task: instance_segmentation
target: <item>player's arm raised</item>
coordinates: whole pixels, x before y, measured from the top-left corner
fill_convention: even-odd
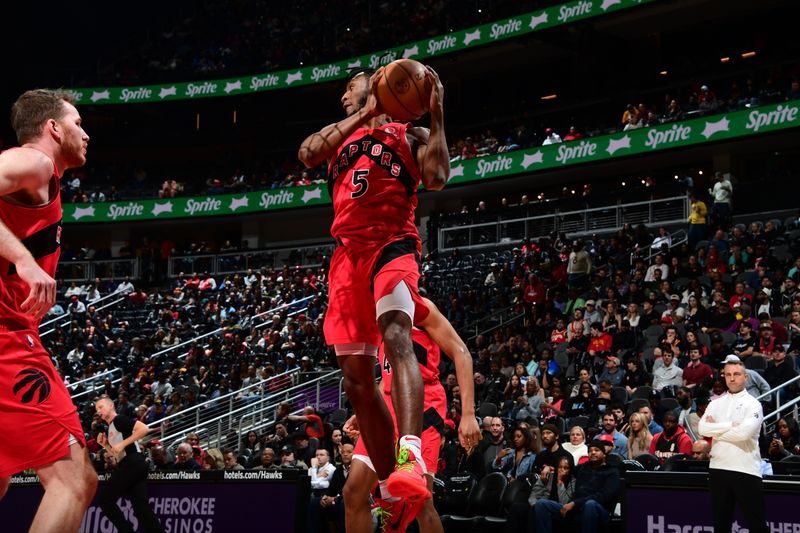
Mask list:
[[[432,86],[430,104],[431,126],[430,130],[423,128],[413,128],[412,133],[416,139],[416,159],[422,175],[422,182],[426,189],[437,191],[443,189],[449,177],[450,170],[449,155],[445,133],[443,113],[443,99],[444,89],[438,75],[431,67],[427,66],[426,76]]]
[[[16,265],[18,274],[30,287],[29,297],[21,304],[21,310],[37,318],[42,318],[54,304],[56,296],[56,281],[40,268],[30,252],[10,230],[0,220],[0,256]],[[41,152],[26,148],[7,151],[0,155],[0,197],[25,189],[39,189],[47,185],[54,172],[52,161]]]
[[[304,140],[298,152],[298,158],[307,168],[313,168],[333,158],[337,150],[350,135],[365,123],[381,114],[377,99],[377,88],[378,80],[384,75],[381,67],[369,80],[367,101],[364,106],[354,113],[341,121],[327,126],[318,132],[312,134]],[[353,90],[349,86],[348,91]]]
[[[462,417],[459,429],[459,437],[461,444],[465,449],[470,450],[477,445],[481,438],[481,433],[475,415],[473,364],[472,358],[466,345],[449,322],[440,312],[432,301],[424,299],[430,311],[428,317],[420,324],[444,353],[452,359],[455,365],[457,380],[459,385],[462,408]]]

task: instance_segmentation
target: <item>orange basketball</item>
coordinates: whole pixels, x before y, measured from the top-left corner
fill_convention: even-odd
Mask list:
[[[428,111],[431,88],[425,77],[426,67],[419,62],[409,59],[399,59],[386,66],[377,88],[377,97],[381,110],[395,120],[402,121],[410,121],[418,119]]]

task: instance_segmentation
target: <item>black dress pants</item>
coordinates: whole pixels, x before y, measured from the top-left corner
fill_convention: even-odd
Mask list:
[[[714,533],[727,533],[731,532],[736,503],[740,505],[748,528],[751,533],[770,533],[766,523],[762,478],[738,472],[718,469],[709,469],[709,481],[714,519]]]
[[[148,469],[144,458],[130,456],[123,459],[119,464],[117,470],[112,473],[105,486],[99,498],[99,503],[104,513],[120,533],[134,533],[137,529],[127,520],[117,504],[117,500],[121,497],[126,497],[131,501],[136,519],[139,523],[139,531],[147,533],[163,533],[164,530],[148,503],[147,488],[146,484]]]

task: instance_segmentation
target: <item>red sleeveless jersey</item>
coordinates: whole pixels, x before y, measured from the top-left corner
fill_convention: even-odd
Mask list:
[[[362,249],[380,247],[390,242],[411,237],[419,242],[419,234],[413,219],[418,201],[416,192],[421,182],[421,176],[406,136],[407,124],[389,123],[373,129],[360,128],[347,138],[329,164],[328,186],[334,209],[334,220],[331,230],[332,236],[341,244]]]
[[[58,169],[54,167],[55,171],[50,183],[50,202],[41,206],[27,206],[5,197],[0,197],[0,219],[31,253],[40,267],[51,277],[55,277],[60,251],[62,216]],[[14,331],[28,329],[37,331],[40,321],[20,310],[20,306],[28,297],[30,288],[18,275],[14,264],[0,257],[0,331]]]
[[[423,382],[425,386],[440,384],[439,377],[440,349],[426,332],[416,328],[412,328],[412,341],[414,350],[419,366]],[[393,370],[385,356],[384,346],[381,344],[378,355],[380,364],[383,384],[384,394],[389,395],[391,392],[391,386]]]

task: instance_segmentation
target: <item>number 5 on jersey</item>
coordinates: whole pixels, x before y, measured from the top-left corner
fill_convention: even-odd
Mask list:
[[[354,190],[351,194],[351,198],[354,199],[358,198],[366,194],[369,186],[369,182],[366,178],[369,173],[369,169],[360,169],[352,171],[352,183]]]

